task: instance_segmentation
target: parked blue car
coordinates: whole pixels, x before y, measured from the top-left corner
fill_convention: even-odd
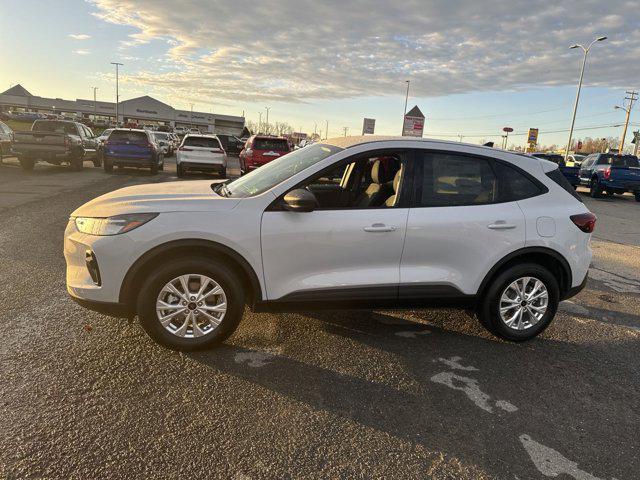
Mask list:
[[[162,151],[156,143],[151,133],[145,130],[137,129],[114,129],[110,134],[105,143],[103,149],[103,163],[105,172],[111,173],[114,166],[125,167],[150,168],[152,173],[156,173],[164,168],[164,160]]]
[[[605,193],[610,196],[614,194],[622,194],[626,192],[630,192],[634,193],[636,201],[640,202],[640,164],[637,156],[631,155],[620,155],[609,153],[594,153],[585,158],[580,167],[579,175],[581,184],[590,187],[590,195],[595,198],[599,198]]]
[[[541,152],[530,154],[533,156],[538,158],[542,158],[553,162],[559,165],[559,170],[573,187],[575,189],[580,185],[579,170],[580,166],[566,166],[565,162],[564,157],[558,154]]]

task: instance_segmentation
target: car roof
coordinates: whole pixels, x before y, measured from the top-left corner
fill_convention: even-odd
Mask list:
[[[121,127],[117,127],[119,128],[114,128],[113,131],[129,131],[145,133],[145,134],[149,132],[148,131],[144,129],[127,128]]]
[[[444,147],[452,145],[470,147],[489,152],[494,152],[499,149],[482,145],[474,144],[463,142],[442,140],[438,139],[415,137],[397,136],[367,135],[365,136],[358,136],[336,137],[319,142],[320,143],[326,144],[342,148],[349,148],[365,144],[373,144],[379,142],[422,142],[432,144],[441,145]],[[517,154],[520,152],[512,152],[504,151],[507,153],[513,154]]]

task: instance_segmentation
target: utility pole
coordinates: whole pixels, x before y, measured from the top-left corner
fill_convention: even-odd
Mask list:
[[[569,136],[567,147],[565,153],[565,163],[568,159],[569,152],[571,148],[572,138],[576,116],[580,95],[586,63],[588,53],[591,47],[597,42],[603,41],[607,39],[606,35],[595,39],[586,48],[579,44],[575,44],[568,48],[572,49],[579,48],[583,50],[584,54],[575,101],[573,112],[572,121]]]
[[[347,135],[347,132],[349,127],[343,127],[342,130],[343,128],[344,137],[348,136]]]
[[[403,113],[402,127],[401,131],[401,135],[403,135],[404,131],[404,126],[405,116],[407,111],[408,99],[409,94],[410,80],[406,80],[405,83],[407,84],[405,100],[404,108]]]
[[[459,142],[462,142],[463,136],[462,134],[458,134],[459,140]]]
[[[96,94],[98,87],[93,87],[94,106],[94,122],[95,122],[97,114]]]
[[[111,62],[112,65],[115,65],[116,69],[116,126],[118,125],[119,121],[119,66],[120,66],[124,65],[121,63],[115,62]]]
[[[193,128],[193,110],[194,104],[192,103],[190,103],[190,128]]]
[[[629,122],[631,110],[634,102],[638,99],[638,92],[634,90],[630,91],[626,91],[625,102],[628,101],[627,105],[623,107],[617,106],[613,107],[616,109],[623,109],[626,113],[626,118],[619,146],[619,154],[622,155],[623,153],[624,144]]]
[[[260,134],[261,133],[262,125],[262,113],[260,110],[259,115],[258,132],[256,133]]]
[[[269,130],[270,130],[269,125],[269,113],[270,107],[265,107],[266,113],[266,119],[265,123],[266,127],[265,126],[266,130]],[[267,131],[266,133],[270,133],[271,132]]]
[[[326,121],[325,134],[325,140],[328,139],[328,127],[329,123],[327,119]]]

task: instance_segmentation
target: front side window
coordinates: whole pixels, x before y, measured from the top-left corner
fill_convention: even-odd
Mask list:
[[[456,154],[442,153],[434,153],[424,158],[421,194],[418,200],[419,206],[437,207],[442,206],[451,206],[474,205],[493,203],[497,201],[497,180],[488,160],[484,159]]]
[[[220,192],[230,197],[241,198],[254,196],[263,193],[291,177],[333,154],[340,152],[343,148],[324,144],[317,144],[306,148],[297,150],[272,161],[249,173],[227,184],[225,190]]]

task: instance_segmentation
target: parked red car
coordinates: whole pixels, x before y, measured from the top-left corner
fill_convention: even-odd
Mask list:
[[[278,137],[253,135],[248,139],[239,155],[241,174],[247,173],[269,162],[289,153],[291,149],[286,138]]]

